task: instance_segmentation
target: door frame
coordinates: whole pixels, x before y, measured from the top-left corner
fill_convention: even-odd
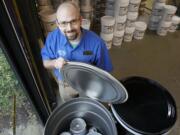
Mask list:
[[[45,124],[48,118],[53,110],[57,105],[56,100],[56,95],[52,87],[51,81],[49,77],[48,72],[44,69],[41,58],[40,51],[41,49],[39,44],[39,40],[43,40],[42,32],[40,28],[40,24],[38,24],[38,19],[36,13],[32,11],[35,10],[35,4],[33,0],[23,1],[25,0],[19,0],[19,3],[14,4],[12,0],[2,0],[0,3],[0,45],[7,59],[15,73],[20,83],[21,83],[31,102],[35,108],[43,123]],[[25,3],[24,6],[19,13],[24,12],[26,13],[16,15],[18,7],[22,5],[21,1]],[[32,27],[26,27],[30,25]],[[19,18],[17,18],[20,17],[20,21]]]

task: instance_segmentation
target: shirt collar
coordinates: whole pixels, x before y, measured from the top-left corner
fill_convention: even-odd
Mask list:
[[[65,46],[66,45],[71,45],[66,37],[61,31],[58,27],[58,31],[61,38],[62,36],[61,41],[61,45]],[[86,30],[81,27],[82,34],[81,32],[82,36],[81,34],[81,39],[79,43],[79,45],[82,41],[85,35],[86,31]]]
[[[63,46],[69,43],[69,42],[65,36],[58,27],[58,31],[61,42],[61,46],[62,44]]]

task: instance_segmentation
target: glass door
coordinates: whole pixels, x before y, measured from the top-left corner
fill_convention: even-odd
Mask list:
[[[51,83],[48,73],[43,67],[41,58],[40,54],[40,50],[39,41],[42,41],[40,29],[37,22],[37,17],[34,11],[35,7],[34,0],[25,1],[23,0],[16,1],[14,0],[2,0],[0,3],[0,135],[38,135],[42,135],[43,128],[49,116],[53,110],[57,106],[56,99],[56,95]]]
[[[25,94],[24,89],[14,72],[8,62],[1,48],[0,49],[0,99],[0,135],[16,135],[14,134],[21,135],[42,135],[43,133],[43,126],[42,122],[39,117],[28,96],[26,92]]]

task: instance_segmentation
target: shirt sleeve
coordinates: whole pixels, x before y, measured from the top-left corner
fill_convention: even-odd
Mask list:
[[[107,71],[107,72],[111,72],[113,69],[112,63],[110,58],[109,53],[105,44],[104,41],[100,40],[102,41],[99,43],[99,46],[97,50],[96,56],[96,60],[95,65],[100,68]]]
[[[52,35],[48,35],[47,39],[46,37],[45,45],[41,50],[41,55],[43,60],[47,60],[54,59],[55,55],[54,57],[54,53],[53,51],[54,41]]]

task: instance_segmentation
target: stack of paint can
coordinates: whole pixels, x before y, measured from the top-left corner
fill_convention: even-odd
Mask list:
[[[135,30],[135,23],[137,19],[138,15],[138,12],[128,12],[127,16],[126,27],[124,37],[124,41],[127,42],[131,42],[133,38],[133,34]]]
[[[103,40],[105,41],[107,48],[108,49],[110,49],[112,45],[113,34],[114,30],[115,18],[112,16],[105,16],[101,17],[101,31],[100,35]]]
[[[91,21],[92,21],[93,13],[93,1],[91,0],[80,0],[80,6],[81,14],[83,18],[83,19],[87,19]]]
[[[138,16],[137,13],[138,15],[138,11],[140,10],[139,8],[141,4],[141,7],[144,7],[146,3],[146,1],[142,0],[143,1],[139,0],[130,0],[129,12],[135,12],[133,13],[134,17],[134,20],[130,22],[132,22],[131,26],[132,25],[131,27],[135,27],[135,29],[133,35],[134,39],[139,40],[143,39],[144,37],[145,32],[147,28],[147,26],[146,22],[140,21],[136,21]],[[128,26],[128,23],[127,24]]]
[[[94,5],[94,16],[93,14],[94,18],[94,19],[98,20],[100,23],[100,18],[103,16],[105,16],[106,2],[106,0],[95,0]]]
[[[122,16],[115,16],[116,21],[115,24],[114,29],[113,44],[115,46],[121,46],[123,39],[125,27],[125,25],[127,17],[126,15]]]
[[[106,1],[107,0],[95,0],[94,4],[94,8],[93,21],[92,26],[93,30],[97,32],[99,34],[101,30],[101,17],[104,16],[105,16]]]
[[[157,30],[157,34],[161,36],[166,36],[168,31],[169,31],[169,29],[172,24],[172,18],[174,15],[177,9],[177,7],[170,5],[165,5],[163,9],[162,17],[158,26]]]
[[[81,15],[83,19],[82,20],[82,27],[86,29],[90,29],[91,24],[93,19],[93,4],[94,4],[92,0],[80,0],[80,7]]]
[[[129,12],[138,12],[141,1],[142,0],[130,0],[129,3],[128,13]]]
[[[106,1],[105,14],[107,16],[114,16],[114,0],[108,0]]]
[[[114,14],[116,16],[123,16],[127,14],[128,10],[129,0],[116,0],[115,2],[114,11],[115,9]]]
[[[134,35],[134,39],[140,40],[143,39],[147,26],[147,24],[146,23],[141,21],[137,21],[136,23],[135,21],[135,28]]]
[[[115,46],[121,46],[123,39],[125,29],[127,17],[128,6],[129,4],[129,0],[116,0],[115,3],[114,8],[115,24],[114,29],[113,44]]]
[[[126,42],[130,42],[132,41],[134,32],[136,28],[135,27],[135,23],[138,17],[139,5],[140,7],[141,0],[129,0],[129,5],[128,7],[127,18],[125,32],[124,37],[124,41]]]
[[[163,9],[165,5],[165,2],[167,1],[163,0],[155,0],[152,7],[152,11],[149,21],[148,25],[148,29],[153,30],[157,30],[157,29],[159,25],[159,23],[162,17],[163,13]]]
[[[143,15],[145,13],[145,9],[147,1],[148,0],[141,0],[140,6],[139,9],[139,15]]]
[[[38,0],[38,6],[39,12],[38,12],[40,20],[41,20],[41,24],[43,29],[44,34],[46,37],[48,33],[52,31],[57,27],[56,22],[56,14],[55,10],[54,10],[50,0]]]
[[[180,23],[180,17],[176,16],[173,16],[172,19],[172,23],[169,29],[169,32],[175,32],[178,27],[178,26]]]

